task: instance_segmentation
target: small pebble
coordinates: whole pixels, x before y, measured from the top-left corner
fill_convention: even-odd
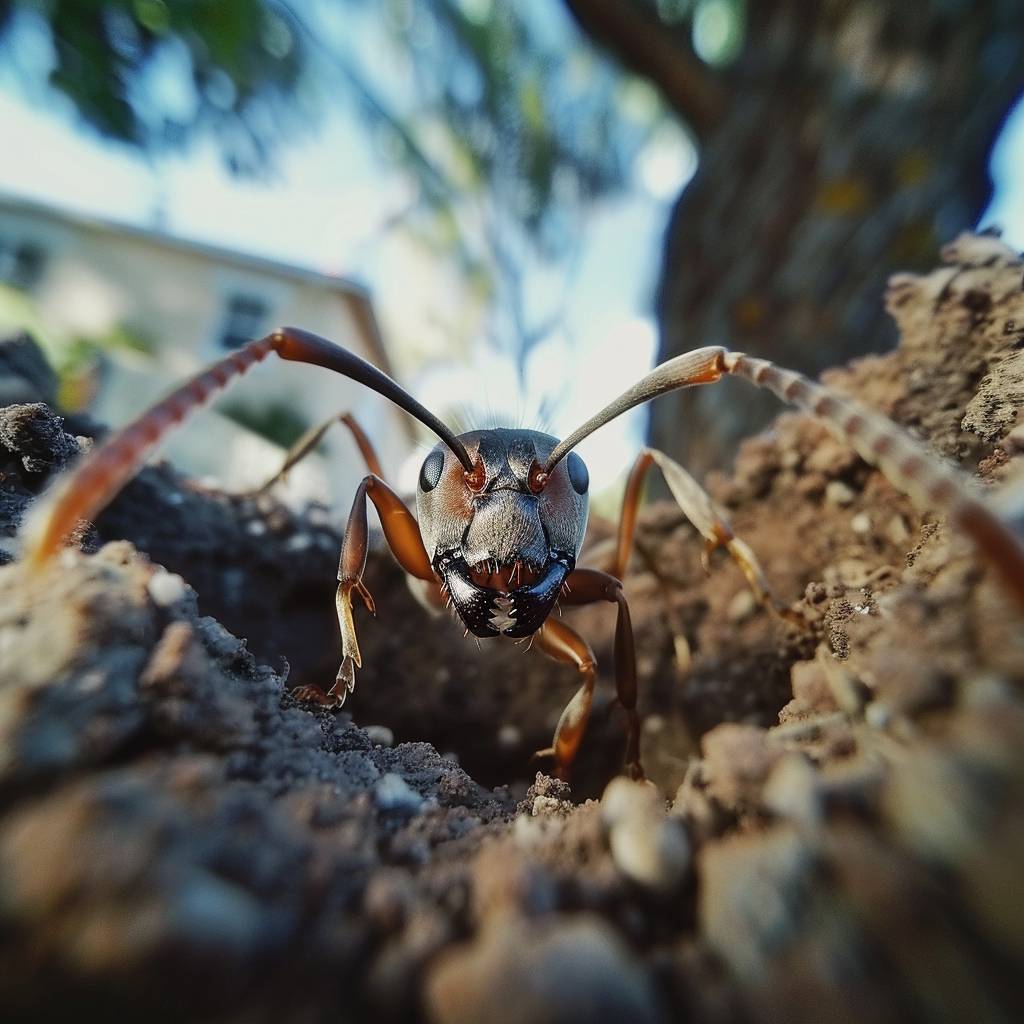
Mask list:
[[[691,858],[690,844],[683,823],[677,818],[666,818],[656,823],[641,819],[619,822],[609,833],[609,846],[613,861],[620,872],[638,884],[659,891],[666,891],[675,887],[683,878],[689,866]]]
[[[736,623],[746,620],[755,612],[757,605],[755,597],[750,591],[745,589],[737,593],[730,601],[726,610],[726,614],[729,621]]]
[[[401,776],[395,773],[386,773],[376,784],[374,788],[374,797],[378,808],[384,811],[401,811],[409,813],[415,813],[423,806],[424,800]]]
[[[646,783],[633,781],[624,776],[617,776],[608,783],[601,797],[601,817],[608,828],[635,813],[639,809],[648,814],[657,812],[657,806],[661,798],[656,788]]]
[[[683,879],[691,863],[690,842],[682,821],[675,817],[667,818],[663,799],[656,788],[648,784],[618,777],[606,787],[601,803],[601,817],[608,831],[608,845],[614,863],[621,873],[638,884],[659,891],[669,891]]]
[[[855,492],[847,485],[841,481],[835,480],[831,480],[827,485],[825,489],[825,498],[828,503],[835,506],[844,507],[850,505],[855,499]]]
[[[394,735],[392,730],[386,726],[380,725],[370,725],[364,727],[364,731],[372,743],[385,747],[390,747],[394,745]]]
[[[566,809],[563,801],[553,797],[540,795],[534,798],[531,808],[531,814],[536,817],[552,814],[564,813]]]
[[[820,822],[824,811],[822,793],[816,771],[806,757],[797,753],[787,753],[773,769],[762,791],[762,802],[767,809],[777,815],[806,826],[814,826]]]
[[[891,711],[885,704],[878,701],[871,701],[864,710],[865,720],[870,727],[874,729],[882,730],[886,729],[891,719]]]
[[[159,567],[148,580],[147,589],[151,598],[155,604],[161,607],[169,607],[181,601],[186,596],[186,584],[180,575],[169,572]]]
[[[866,513],[859,513],[852,518],[850,523],[851,529],[854,533],[861,535],[869,533],[872,529],[872,523],[870,515]]]

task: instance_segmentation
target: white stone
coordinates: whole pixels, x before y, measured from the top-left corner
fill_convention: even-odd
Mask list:
[[[394,743],[394,735],[392,730],[386,726],[380,725],[370,725],[364,727],[364,731],[370,740],[375,744],[385,747],[391,747]]]
[[[169,607],[183,600],[186,594],[186,583],[180,575],[169,572],[162,568],[158,568],[150,578],[147,584],[147,590],[154,603],[161,607]]]
[[[828,503],[840,507],[849,505],[855,500],[855,492],[847,485],[841,481],[833,480],[827,484],[825,491],[825,498]]]
[[[381,810],[390,811],[402,811],[413,813],[421,809],[425,800],[399,775],[395,773],[386,773],[376,784],[374,788],[374,795],[376,804]]]
[[[851,529],[854,533],[861,535],[869,533],[872,528],[872,524],[871,517],[866,513],[860,513],[852,518],[850,523]]]

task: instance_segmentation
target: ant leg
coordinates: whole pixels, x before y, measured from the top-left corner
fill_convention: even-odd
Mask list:
[[[362,455],[370,473],[383,479],[384,474],[375,450],[369,438],[352,415],[347,412],[332,416],[320,424],[307,430],[288,451],[281,467],[276,474],[251,493],[255,496],[266,493],[277,483],[285,479],[290,470],[315,449],[329,429],[337,422],[343,423],[349,430]]]
[[[588,643],[566,624],[549,618],[536,635],[539,648],[555,660],[564,663],[575,665],[583,680],[578,690],[564,709],[558,721],[551,747],[535,752],[534,758],[554,757],[556,778],[567,780],[583,737],[590,714],[596,676],[596,660]]]
[[[620,580],[606,573],[592,569],[578,568],[567,576],[560,601],[570,605],[583,605],[603,601],[616,604],[617,612],[614,651],[615,677],[617,698],[627,717],[627,741],[624,761],[626,774],[635,779],[645,778],[640,759],[640,730],[637,709],[637,676],[634,638],[628,604]]]
[[[702,561],[705,572],[709,572],[709,555],[718,548],[724,546],[741,570],[758,602],[779,617],[802,624],[803,620],[777,600],[754,552],[743,540],[735,535],[725,513],[704,489],[683,467],[657,449],[644,448],[636,459],[627,482],[619,525],[615,561],[610,573],[619,579],[625,575],[633,545],[642,484],[650,467],[657,464],[673,496],[683,513],[705,540]]]
[[[368,550],[367,500],[372,501],[378,513],[387,544],[402,568],[411,575],[423,580],[436,582],[416,521],[395,492],[375,474],[365,477],[358,487],[345,531],[339,564],[336,603],[342,642],[342,657],[335,683],[327,693],[314,686],[299,687],[292,693],[300,699],[310,700],[329,706],[341,706],[355,685],[355,671],[362,666],[353,613],[353,594],[357,594],[372,615],[376,613],[373,598],[363,582]]]
[[[838,438],[851,446],[865,461],[881,470],[891,483],[910,497],[919,507],[935,509],[943,513],[968,534],[998,572],[1017,601],[1024,606],[1024,545],[1013,529],[982,501],[967,478],[945,464],[924,446],[886,418],[840,396],[799,374],[753,356],[729,352],[722,355],[722,369],[769,390],[782,400],[818,416]]]

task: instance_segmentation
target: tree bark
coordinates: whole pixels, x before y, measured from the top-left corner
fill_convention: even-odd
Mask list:
[[[662,89],[669,104],[700,127],[700,168],[675,205],[667,230],[657,306],[662,360],[697,346],[718,344],[755,353],[810,373],[895,340],[895,334],[876,298],[896,270],[923,270],[940,243],[976,224],[992,195],[988,164],[991,147],[1013,103],[1024,89],[1024,12],[1014,1],[988,0],[891,5],[875,0],[827,0],[817,4],[783,0],[750,4],[742,54],[714,81],[716,96],[727,96],[713,125],[706,126],[701,107],[688,108],[682,91],[666,91],[659,60],[645,72],[635,50],[620,43],[629,36],[594,30],[607,22],[609,7],[622,19],[637,6],[612,0],[566,0],[582,28]],[[774,403],[736,387],[721,386],[664,397],[652,407],[651,443],[700,471],[721,463],[741,436],[766,423]],[[682,60],[692,60],[687,43],[678,42]]]

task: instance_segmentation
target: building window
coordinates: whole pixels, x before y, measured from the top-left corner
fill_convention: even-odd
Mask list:
[[[32,290],[41,278],[44,267],[46,255],[44,248],[36,242],[25,240],[14,242],[0,237],[0,282],[18,289],[26,291]]]
[[[222,348],[237,348],[259,337],[264,333],[269,313],[267,302],[255,295],[238,293],[229,297],[219,341]]]

